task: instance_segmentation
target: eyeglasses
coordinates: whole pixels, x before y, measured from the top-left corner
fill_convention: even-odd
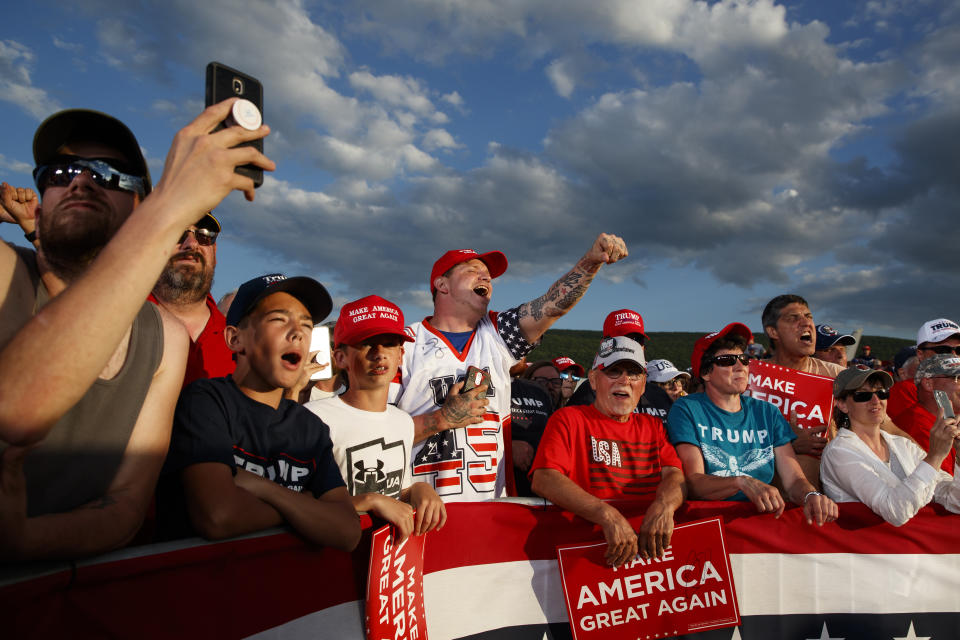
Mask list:
[[[541,376],[539,377],[534,377],[533,380],[538,383],[545,384],[552,386],[559,386],[562,384],[562,380],[559,378],[550,378]]]
[[[723,367],[733,367],[737,361],[738,362],[746,367],[749,363],[750,358],[745,354],[724,354],[711,357],[704,364],[714,364]]]
[[[606,368],[601,370],[604,375],[611,381],[616,381],[625,375],[628,381],[633,382],[639,381],[646,373],[646,371],[642,369],[636,370],[630,370],[618,368]]]
[[[866,391],[856,391],[849,396],[857,403],[864,403],[870,401],[874,394],[881,400],[886,400],[889,396],[889,390],[879,389],[880,390]]]
[[[44,165],[36,168],[33,173],[34,179],[39,193],[43,194],[47,188],[52,186],[66,187],[78,176],[86,170],[96,184],[106,189],[136,193],[142,198],[145,194],[145,183],[144,178],[125,173],[120,171],[106,161],[99,159],[74,158],[63,163]]]
[[[670,388],[682,386],[682,382],[679,378],[675,378],[668,381],[657,383],[663,388]]]
[[[186,229],[176,244],[180,245],[183,244],[186,240],[189,234],[193,233],[197,243],[201,246],[210,246],[215,244],[218,236],[218,232],[202,228]]]
[[[948,345],[936,345],[938,346],[920,347],[918,348],[932,352],[938,355],[945,355],[947,354],[960,355],[960,347]]]
[[[563,372],[559,374],[562,380],[569,380],[578,381],[582,380],[582,377],[572,373],[567,372]]]

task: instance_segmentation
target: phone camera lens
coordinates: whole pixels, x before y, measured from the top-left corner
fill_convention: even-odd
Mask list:
[[[243,81],[239,78],[233,78],[232,83],[232,89],[235,94],[240,95],[244,94],[244,88]]]

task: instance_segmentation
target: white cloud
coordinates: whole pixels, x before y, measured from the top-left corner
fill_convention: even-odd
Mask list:
[[[567,66],[563,60],[554,60],[547,66],[546,73],[556,92],[563,97],[569,98],[575,88],[575,79],[568,71]]]
[[[442,100],[454,106],[462,109],[465,105],[462,96],[456,91],[452,91],[452,92],[445,94],[441,97]]]
[[[358,19],[350,27],[364,33],[376,35],[385,43],[416,57],[436,62],[452,55],[488,55],[492,50],[516,47],[528,58],[539,58],[551,52],[576,50],[587,44],[609,44],[625,47],[651,47],[682,52],[704,61],[713,52],[733,46],[771,46],[787,33],[784,7],[776,5],[770,0],[724,0],[710,4],[696,0],[607,0],[587,3],[580,0],[412,0],[403,4],[385,0],[355,0],[353,8]],[[431,29],[423,29],[424,15],[431,15]]]
[[[102,55],[113,64],[163,79],[169,75],[174,64],[198,68],[210,60],[222,60],[265,82],[264,117],[274,131],[269,152],[281,160],[287,155],[305,156],[340,179],[359,181],[385,181],[408,172],[418,173],[439,168],[435,159],[413,145],[429,131],[450,120],[433,102],[434,93],[420,80],[411,76],[379,75],[368,69],[349,71],[347,52],[340,40],[312,17],[308,7],[298,0],[277,0],[248,4],[241,12],[228,0],[216,0],[200,3],[177,0],[170,5],[149,4],[100,21],[98,35]],[[449,93],[447,102],[454,104],[460,96]],[[169,105],[157,103],[154,110],[169,109]],[[341,91],[343,75],[349,95]]]
[[[443,129],[432,129],[426,133],[423,139],[423,144],[424,148],[430,151],[441,149],[453,149],[461,147],[449,132]]]
[[[424,271],[440,249],[465,244],[504,249],[511,257],[511,273],[523,277],[566,268],[599,230],[623,234],[634,256],[609,277],[640,280],[648,265],[694,266],[722,283],[795,285],[832,318],[877,318],[892,299],[908,300],[890,321],[915,328],[914,317],[941,306],[928,283],[932,273],[947,291],[960,286],[950,267],[953,235],[929,229],[951,229],[959,213],[955,170],[960,160],[950,141],[960,136],[958,26],[935,10],[907,48],[877,53],[879,34],[868,25],[856,31],[857,43],[846,43],[822,21],[788,21],[800,12],[766,0],[699,2],[688,0],[420,0],[359,0],[320,8],[289,0],[255,3],[245,13],[229,13],[226,0],[195,4],[180,0],[170,9],[157,3],[125,10],[101,28],[101,48],[113,63],[161,77],[166,65],[200,68],[209,59],[223,59],[269,82],[265,119],[276,131],[268,149],[330,172],[332,181],[298,185],[268,177],[253,209],[226,204],[233,228],[243,240],[315,271],[359,296],[374,290],[411,300],[423,296]],[[441,164],[462,141],[477,139],[444,114],[467,114],[463,95],[425,80],[458,75],[463,61],[478,64],[515,65],[522,81],[543,72],[558,95],[571,97],[564,112],[543,108],[542,150],[511,149],[512,131],[484,131],[487,156],[472,168],[454,169]],[[377,38],[385,56],[392,56],[389,73],[353,64],[370,41],[353,51],[350,38],[357,33]],[[510,105],[493,116],[520,110],[531,95],[510,95]],[[410,66],[411,58],[445,64],[422,71]],[[154,112],[173,115],[175,101],[154,104]],[[334,11],[341,20],[321,21],[315,14]],[[31,60],[20,53],[15,69],[27,70]],[[142,57],[122,55],[135,42]]]
[[[359,71],[350,74],[349,79],[351,85],[355,88],[369,93],[373,96],[382,104],[400,107],[408,109],[419,116],[437,123],[447,122],[447,118],[442,112],[438,112],[417,79],[392,75],[376,76],[367,71]]]
[[[29,176],[32,175],[33,165],[29,163],[6,157],[6,156],[0,153],[0,169],[5,169],[13,172],[25,174]]]
[[[0,41],[0,100],[12,103],[39,120],[60,108],[57,101],[49,97],[45,90],[33,86],[30,70],[35,62],[35,57],[31,49],[13,40]]]
[[[73,43],[63,40],[55,35],[52,39],[54,46],[60,49],[75,53],[79,53],[83,52],[84,46],[78,43]]]

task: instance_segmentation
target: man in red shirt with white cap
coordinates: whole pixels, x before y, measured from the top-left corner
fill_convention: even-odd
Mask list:
[[[492,280],[507,271],[507,259],[499,250],[481,254],[469,249],[448,251],[433,266],[429,285],[434,298],[434,315],[406,329],[415,342],[406,349],[392,400],[402,409],[414,416],[415,430],[413,464],[413,479],[430,482],[445,501],[484,500],[504,496],[507,475],[504,459],[504,426],[511,416],[509,368],[528,353],[546,330],[579,301],[602,265],[616,262],[629,254],[623,240],[615,235],[600,234],[586,253],[570,271],[553,284],[545,295],[501,313],[487,312],[492,293]],[[460,393],[467,368],[472,365],[488,372],[491,381],[465,393]]]
[[[916,355],[919,363],[936,355],[960,355],[960,325],[953,321],[945,318],[938,318],[924,323],[918,331],[916,347]],[[890,390],[890,395],[887,406],[887,414],[893,421],[899,423],[903,419],[909,421],[908,415],[914,410],[919,401],[917,387],[913,379],[909,378],[897,382]]]

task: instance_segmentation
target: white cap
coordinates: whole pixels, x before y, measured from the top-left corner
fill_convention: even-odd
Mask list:
[[[248,100],[241,98],[234,103],[231,111],[233,119],[237,124],[245,129],[253,131],[259,128],[262,124],[262,117],[260,111],[254,103]]]
[[[649,362],[647,366],[648,377],[651,381],[656,383],[667,382],[679,376],[684,376],[689,378],[690,374],[679,370],[669,361],[665,359],[658,359]]]
[[[948,319],[942,318],[926,322],[918,331],[917,342],[917,348],[926,343],[937,343],[955,335],[960,337],[960,325]]]
[[[624,336],[604,338],[601,342],[593,364],[593,368],[602,370],[619,362],[624,361],[632,362],[645,369],[646,365],[643,348],[640,343]]]

